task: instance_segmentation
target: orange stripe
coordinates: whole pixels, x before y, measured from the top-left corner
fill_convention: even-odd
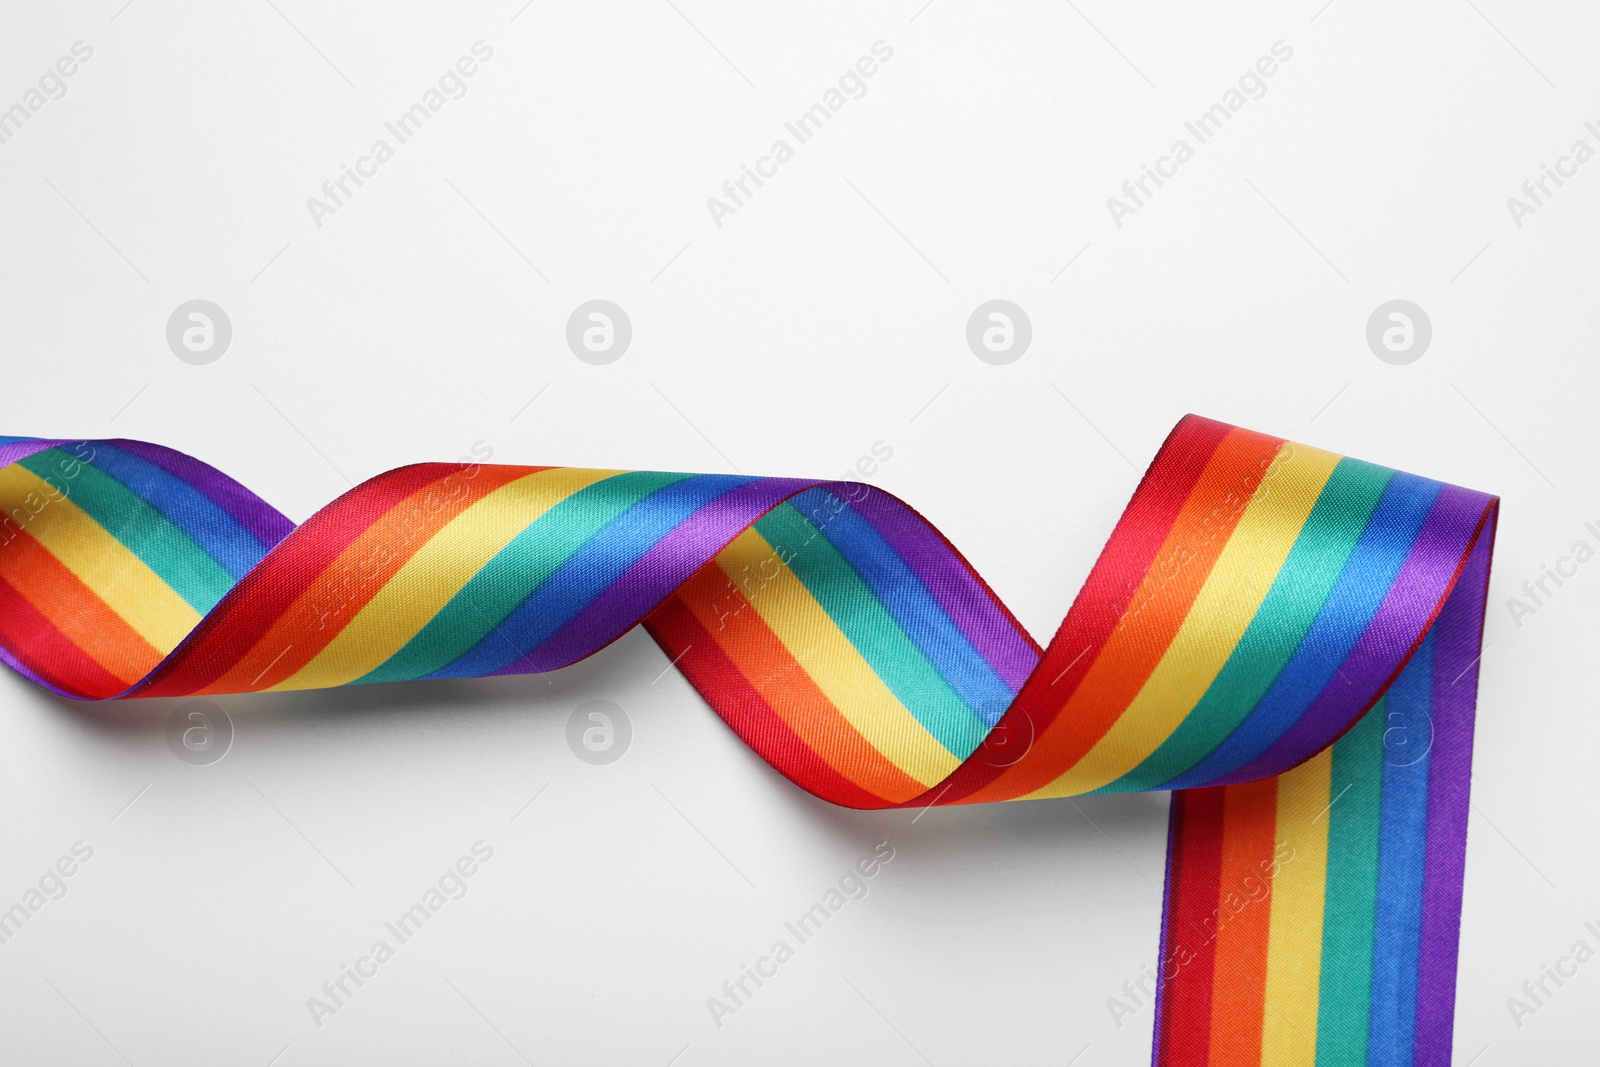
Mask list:
[[[1261,1063],[1261,1057],[1271,910],[1271,884],[1262,866],[1271,864],[1274,855],[1278,780],[1271,778],[1227,788],[1224,801],[1224,832],[1215,963],[1215,974],[1225,976],[1212,987],[1209,1067],[1236,1067]]]
[[[879,752],[840,713],[743,596],[718,568],[704,567],[679,589],[678,596],[771,709],[830,767],[857,786],[889,801],[904,801],[924,793],[927,788],[904,773]]]
[[[26,531],[21,531],[0,550],[0,574],[38,611],[68,639],[104,670],[127,686],[141,679],[163,659],[162,651],[150,644],[78,577]]]
[[[1134,597],[1084,678],[1024,759],[983,789],[963,799],[968,803],[1015,799],[1048,784],[1070,769],[1101,739],[1136,696],[1172,642],[1267,469],[1283,443],[1281,439],[1235,428],[1222,439],[1192,490]]]
[[[452,471],[400,501],[348,545],[313,581],[243,657],[219,678],[196,693],[231,693],[266,690],[294,674],[312,660],[438,530],[480,499],[509,482],[542,468],[514,466],[481,466],[470,482]],[[439,488],[453,477],[466,488],[453,496]]]

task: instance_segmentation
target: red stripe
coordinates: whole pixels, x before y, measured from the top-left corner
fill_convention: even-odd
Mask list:
[[[19,662],[55,686],[90,699],[101,699],[121,693],[126,687],[125,683],[110,673],[59,630],[10,583],[0,577],[0,640]]]
[[[1038,737],[1049,726],[1084,677],[1130,603],[1212,455],[1232,426],[1189,414],[1169,435],[1135,492],[1089,576],[1041,660],[996,729],[1009,727],[1012,736]],[[987,787],[1009,769],[982,758],[985,750],[980,746],[948,780],[948,787],[938,785],[928,792],[941,794],[941,803],[957,803]],[[911,808],[929,803],[926,794],[903,805]]]
[[[1161,987],[1155,1067],[1201,1067],[1209,1063],[1212,999],[1216,954],[1211,942],[1220,890],[1225,790],[1215,788],[1179,791],[1173,794],[1171,812],[1172,840],[1162,958],[1159,964]]]
[[[187,695],[215,682],[237,663],[303,591],[343,550],[386,512],[422,487],[462,468],[459,464],[427,463],[383,473],[344,494],[286,537],[251,571],[228,594],[154,673],[137,695],[145,697]]]
[[[862,809],[880,809],[891,805],[840,775],[794,732],[749,683],[744,674],[676,595],[663,602],[644,621],[644,626],[691,683],[742,741],[791,781],[824,800],[847,807]]]

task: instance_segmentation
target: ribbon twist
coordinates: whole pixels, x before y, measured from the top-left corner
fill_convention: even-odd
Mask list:
[[[906,503],[867,485],[833,481],[501,465],[421,464],[379,474],[297,526],[237,482],[187,455],[145,442],[0,439],[0,658],[35,684],[68,698],[171,697],[549,671],[585,658],[641,623],[727,725],[783,775],[820,798],[860,809],[1154,790],[1174,790],[1161,956],[1144,993],[1157,997],[1156,1065],[1443,1064],[1449,1063],[1476,674],[1497,498],[1190,415],[1161,447],[1055,637],[1041,649],[956,549]]]

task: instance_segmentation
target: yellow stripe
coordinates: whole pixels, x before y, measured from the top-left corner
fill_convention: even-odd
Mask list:
[[[1078,795],[1106,785],[1137,767],[1178,728],[1217,676],[1259,608],[1273,578],[1281,568],[1339,457],[1321,450],[1286,444],[1281,448],[1258,491],[1246,507],[1174,639],[1140,691],[1108,731],[1083,758],[1054,781],[1031,794],[1029,798]]]
[[[851,725],[888,760],[906,774],[929,788],[952,773],[960,763],[905,708],[787,565],[779,565],[774,578],[749,597],[751,605],[815,683]],[[776,559],[779,553],[752,527],[735,539],[717,558],[718,565],[736,585],[743,561]]]
[[[1333,752],[1330,748],[1279,778],[1276,838],[1281,852],[1279,872],[1273,880],[1261,1063],[1282,1067],[1311,1067],[1315,1065],[1328,839],[1330,790]],[[1292,859],[1283,862],[1284,846],[1293,848]]]
[[[202,617],[143,561],[79,507],[25,467],[10,465],[0,471],[0,498],[6,515],[25,515],[38,508],[23,528],[96,594],[138,634],[165,655],[178,645],[195,627]]]
[[[339,686],[365,675],[389,659],[445,606],[487,562],[532,522],[577,491],[621,471],[557,468],[528,474],[488,494],[446,524],[413,555],[314,659],[272,688],[279,691]]]

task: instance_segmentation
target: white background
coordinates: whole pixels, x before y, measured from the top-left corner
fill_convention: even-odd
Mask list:
[[[837,476],[881,439],[894,454],[872,480],[915,504],[962,548],[1038,637],[1053,632],[1161,437],[1188,410],[1503,495],[1481,701],[1455,1043],[1458,1065],[1590,1062],[1600,963],[1589,964],[1519,1029],[1506,1002],[1600,920],[1594,679],[1600,563],[1591,563],[1518,628],[1505,601],[1600,521],[1595,426],[1600,161],[1587,166],[1518,227],[1505,202],[1600,118],[1599,15],[1586,5],[1475,0],[1108,4],[626,2],[609,4],[95,1],[6,5],[0,20],[0,109],[14,103],[79,39],[94,56],[0,151],[0,432],[152,439],[207,458],[300,521],[354,482],[406,461],[457,458],[481,440],[504,462]],[[0,953],[0,1061],[22,1064],[800,1063],[1137,1065],[1148,1061],[1149,1007],[1116,1027],[1106,1002],[1155,957],[1167,807],[1164,794],[874,815],[834,809],[795,790],[740,744],[640,632],[559,675],[222,699],[237,735],[225,760],[200,768],[176,759],[163,733],[175,701],[77,707],[0,677],[0,908],[80,839],[95,856]],[[714,1026],[705,1003],[877,841],[896,859],[730,1021]],[[495,855],[454,901],[319,1029],[305,1004],[479,838]],[[305,205],[480,38],[495,50],[468,85],[319,229]],[[1138,212],[1116,227],[1105,203],[1281,39],[1294,58]],[[738,212],[715,226],[705,204],[880,39],[894,58]],[[209,367],[180,363],[164,341],[168,314],[193,297],[216,301],[232,318],[232,347]],[[1433,320],[1433,346],[1409,367],[1383,364],[1366,347],[1367,316],[1391,298],[1415,300]],[[597,296],[627,309],[635,340],[618,363],[591,367],[566,350],[567,315]],[[1011,366],[980,363],[963,338],[970,311],[997,296],[1027,309],[1034,344]],[[595,768],[567,749],[567,716],[593,697],[624,707],[635,733],[624,759]]]

